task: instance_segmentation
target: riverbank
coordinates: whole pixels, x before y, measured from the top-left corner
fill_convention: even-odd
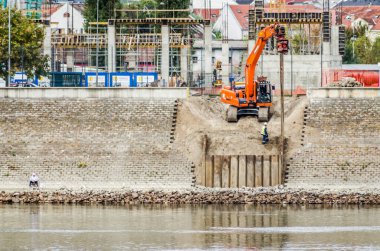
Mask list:
[[[280,186],[279,187],[263,188],[251,188],[231,189],[207,188],[199,187],[177,191],[161,190],[77,190],[64,189],[45,191],[44,190],[6,191],[0,191],[0,203],[7,204],[13,203],[40,204],[46,203],[59,204],[106,204],[115,205],[138,204],[374,204],[380,204],[380,189],[375,189],[329,190],[323,189],[317,190],[291,189]]]

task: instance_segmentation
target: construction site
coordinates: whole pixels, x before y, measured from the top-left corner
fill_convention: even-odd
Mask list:
[[[325,85],[332,81],[326,72],[331,69],[341,69],[345,38],[339,10],[330,10],[329,1],[325,1],[322,9],[312,7],[304,9],[300,6],[290,6],[281,1],[266,3],[258,1],[250,5],[223,5],[219,17],[216,21],[211,10],[205,9],[199,14],[188,9],[180,10],[145,9],[141,10],[124,8],[114,10],[114,15],[121,18],[111,18],[105,22],[90,22],[84,27],[84,18],[80,15],[84,5],[67,2],[59,4],[40,0],[42,1],[16,1],[16,6],[40,23],[45,26],[44,54],[49,56],[51,72],[60,72],[81,73],[83,78],[85,74],[98,71],[101,76],[97,78],[97,86],[112,86],[111,73],[121,73],[119,78],[125,80],[113,86],[148,86],[206,88],[229,85],[231,81],[244,78],[244,64],[256,40],[258,31],[265,26],[277,22],[285,25],[287,38],[291,41],[288,53],[285,57],[285,89],[292,92],[298,88],[304,89]],[[260,76],[267,76],[272,83],[279,84],[279,59],[273,39],[267,44],[258,63],[256,74]],[[232,18],[243,18],[244,25],[240,38],[234,35]],[[142,81],[128,81],[130,76],[124,73],[157,73]],[[77,80],[70,83],[64,83],[51,78],[52,86],[77,86],[86,82]],[[96,86],[95,82],[90,82],[87,86]]]
[[[376,88],[359,88],[325,87],[334,81],[325,71],[341,67],[345,41],[344,30],[336,12],[331,13],[328,0],[324,2],[323,8],[305,12],[302,8],[288,7],[281,2],[266,4],[259,0],[249,7],[247,19],[248,33],[241,39],[232,39],[230,35],[232,22],[228,20],[230,7],[223,7],[219,32],[213,25],[211,13],[205,13],[203,17],[188,15],[190,10],[148,10],[114,9],[115,13],[123,13],[123,18],[113,18],[105,22],[90,22],[85,32],[74,28],[74,20],[68,21],[66,29],[54,28],[55,23],[41,15],[36,21],[45,26],[44,54],[49,55],[52,72],[49,81],[49,87],[0,89],[0,123],[1,143],[5,146],[0,152],[1,167],[0,171],[1,189],[21,189],[32,171],[38,173],[46,189],[58,189],[62,187],[115,189],[122,188],[150,189],[154,188],[179,189],[195,187],[228,188],[285,186],[296,188],[375,188],[380,174],[379,142],[380,128],[380,91]],[[268,124],[269,142],[263,145],[261,134],[264,122]],[[74,12],[77,6],[66,4],[67,13]],[[41,9],[49,11],[49,3]]]

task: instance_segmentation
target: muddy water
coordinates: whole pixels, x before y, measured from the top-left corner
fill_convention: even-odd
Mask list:
[[[212,205],[206,206],[122,206],[118,207],[108,206],[16,205],[0,205],[0,250],[178,250],[187,249],[194,250],[209,249],[218,250],[237,250],[256,249],[263,250],[306,250],[380,250],[380,207],[362,207],[358,206],[338,207],[316,206],[219,206]]]

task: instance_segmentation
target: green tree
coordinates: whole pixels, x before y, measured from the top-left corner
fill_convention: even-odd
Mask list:
[[[98,18],[99,22],[107,22],[109,18],[110,19],[114,18],[119,17],[119,13],[114,11],[116,9],[121,9],[122,7],[120,0],[86,0],[85,2],[83,15],[85,20],[85,27],[88,27],[88,23],[91,22],[96,22],[97,20],[97,1],[99,1],[99,9],[98,7],[99,12],[99,16]]]
[[[295,34],[291,40],[292,46],[295,54],[302,54],[303,50],[305,50],[304,46],[305,47],[307,47],[307,38],[303,36],[300,34]]]
[[[127,18],[137,18],[141,19],[148,18],[153,18],[158,17],[157,13],[155,13],[155,10],[159,9],[159,3],[155,0],[140,0],[140,1],[133,3],[127,5],[126,8],[130,10],[138,10],[135,12],[127,13],[123,13],[123,16]]]
[[[190,0],[156,0],[157,3],[160,7],[160,9],[169,9],[167,10],[176,9],[187,9],[189,8]]]
[[[359,64],[367,64],[371,63],[371,51],[372,47],[370,42],[368,38],[365,36],[360,36],[355,42],[355,57],[356,57]]]
[[[136,9],[141,10],[139,13],[139,18],[151,17],[147,15],[152,13],[156,10],[173,10],[188,9],[190,4],[190,0],[140,0],[140,1],[127,5],[128,9]],[[185,11],[183,12],[172,12],[174,11],[161,12],[159,11],[153,15],[156,17],[177,17],[175,18],[182,17],[188,17],[190,13]]]
[[[356,60],[356,58],[354,58],[353,51],[353,47],[351,42],[347,43],[346,42],[345,51],[343,57],[343,63],[348,64],[353,64],[357,63]]]
[[[345,48],[345,54],[343,57],[343,63],[348,64],[352,64],[356,63],[365,64],[375,63],[373,55],[372,45],[367,36],[368,26],[362,25],[354,28],[354,29],[350,28],[346,29],[345,33],[346,37]]]
[[[377,37],[375,41],[372,46],[371,53],[370,52],[371,56],[371,57],[373,61],[373,63],[377,63],[380,62],[380,37]]]
[[[29,78],[33,78],[35,76],[46,76],[48,71],[48,57],[43,55],[42,52],[44,37],[44,30],[42,26],[33,22],[27,17],[23,16],[21,12],[13,9],[11,13],[11,75],[14,75],[16,71],[20,71],[23,70]],[[8,79],[8,9],[0,9],[0,77],[4,79]]]

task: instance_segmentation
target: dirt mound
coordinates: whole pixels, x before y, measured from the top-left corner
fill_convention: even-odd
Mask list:
[[[218,97],[213,98],[203,96],[201,97],[191,97],[180,102],[176,131],[176,147],[180,149],[197,165],[201,163],[203,138],[207,136],[207,153],[211,155],[267,155],[279,153],[280,121],[280,105],[279,98],[275,97],[274,100],[272,110],[273,115],[268,124],[268,129],[270,140],[268,145],[262,145],[260,132],[263,124],[258,122],[256,117],[247,116],[240,118],[237,123],[228,123],[225,119],[228,106],[220,102]],[[288,140],[289,150],[300,145],[300,134],[302,130],[303,120],[303,112],[306,101],[306,97],[301,97],[293,98],[287,97],[285,100],[285,135]]]

